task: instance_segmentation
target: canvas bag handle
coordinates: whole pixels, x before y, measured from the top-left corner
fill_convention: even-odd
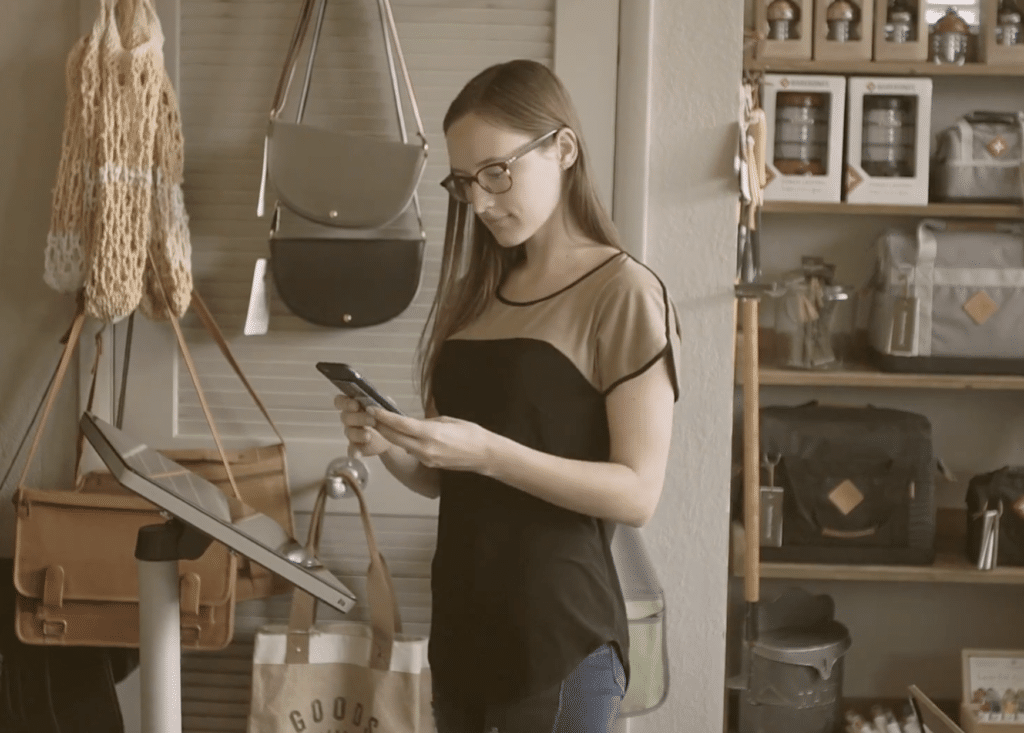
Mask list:
[[[395,637],[403,632],[400,612],[390,572],[377,544],[371,520],[362,489],[354,484],[347,484],[358,498],[363,526],[370,554],[370,561],[367,573],[367,601],[371,617],[372,641],[369,665],[372,669],[389,670]],[[285,663],[309,663],[308,639],[316,621],[316,598],[296,587],[292,598],[286,647]],[[321,487],[314,506],[306,547],[308,556],[318,556],[320,540],[327,496],[326,487]]]

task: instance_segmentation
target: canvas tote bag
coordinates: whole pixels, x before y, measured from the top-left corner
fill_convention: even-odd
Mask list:
[[[403,634],[397,601],[388,569],[376,543],[370,518],[360,487],[348,484],[357,496],[371,558],[367,578],[367,599],[372,623],[343,622],[315,622],[316,599],[296,589],[288,625],[268,625],[257,631],[254,644],[251,706],[247,733],[286,733],[345,730],[376,731],[383,733],[430,733],[434,731],[430,672],[427,659],[427,638]],[[323,488],[318,496],[310,526],[307,549],[314,557],[318,546],[327,494]]]

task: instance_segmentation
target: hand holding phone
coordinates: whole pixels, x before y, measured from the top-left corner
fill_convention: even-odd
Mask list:
[[[325,376],[344,394],[356,400],[365,407],[377,406],[400,415],[404,414],[396,405],[385,397],[371,384],[350,366],[344,363],[318,362],[315,367]]]

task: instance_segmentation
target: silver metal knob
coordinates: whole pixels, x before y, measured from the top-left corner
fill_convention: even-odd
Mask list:
[[[334,460],[328,465],[324,480],[324,484],[329,498],[336,499],[355,496],[350,487],[353,483],[361,490],[365,490],[369,479],[369,471],[363,462],[358,458],[346,456]]]

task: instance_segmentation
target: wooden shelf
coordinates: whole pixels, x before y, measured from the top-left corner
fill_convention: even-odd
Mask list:
[[[1002,375],[966,375],[889,373],[879,371],[868,366],[851,366],[842,370],[826,371],[801,370],[761,367],[758,382],[763,386],[857,387],[862,388],[900,388],[1009,391],[1024,390],[1024,376]],[[742,376],[737,372],[737,382],[742,383]]]
[[[760,562],[760,578],[765,579],[782,579],[814,581],[909,582],[1003,585],[1024,585],[1024,567],[999,567],[992,570],[980,570],[968,561],[962,549],[962,528],[957,535],[944,534],[952,524],[963,521],[963,511],[945,509],[940,510],[936,560],[932,565],[922,566],[898,565],[869,565]],[[734,521],[732,525],[731,569],[734,576],[743,578],[744,570],[745,539],[742,524]]]
[[[843,202],[831,203],[768,201],[763,204],[763,212],[768,213],[889,216],[960,218],[995,219],[1020,219],[1024,214],[1024,207],[1013,204],[975,204],[953,203],[933,203],[923,206],[908,206],[877,204],[851,204]]]
[[[936,64],[928,62],[827,61],[811,60],[755,59],[746,58],[744,65],[744,70],[777,73],[835,74],[840,75],[848,74],[882,76],[979,77],[1024,77],[1024,65],[993,65],[977,63],[969,63],[962,66]]]

